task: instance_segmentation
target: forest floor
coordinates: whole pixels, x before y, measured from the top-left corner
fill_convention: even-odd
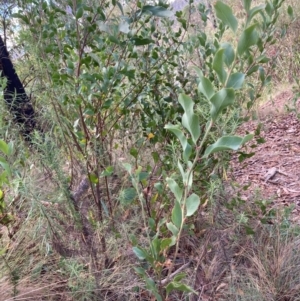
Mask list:
[[[255,152],[253,156],[239,163],[238,155],[233,156],[229,176],[240,188],[240,197],[245,201],[251,199],[258,194],[262,199],[271,200],[273,207],[294,205],[292,217],[293,221],[300,225],[300,218],[298,213],[300,212],[300,122],[295,112],[290,112],[285,108],[292,106],[293,92],[287,90],[277,94],[258,108],[257,116],[257,120],[247,122],[241,126],[238,132],[241,135],[248,133],[254,132],[261,122],[261,128],[260,135],[266,142],[259,144],[251,150],[251,143],[247,150],[248,153]],[[295,106],[299,107],[299,101],[298,99]],[[247,190],[242,188],[247,186]]]

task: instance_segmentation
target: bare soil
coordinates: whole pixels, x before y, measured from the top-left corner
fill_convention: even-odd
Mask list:
[[[260,135],[266,142],[258,144],[253,141],[243,151],[248,153],[255,152],[253,156],[239,163],[238,154],[234,155],[231,162],[231,170],[229,174],[230,179],[235,181],[241,192],[241,197],[245,200],[253,199],[253,196],[258,194],[261,197],[273,201],[273,206],[288,206],[294,203],[293,220],[300,224],[300,220],[298,216],[300,209],[300,121],[294,112],[287,112],[286,105],[291,105],[291,100],[293,97],[292,91],[285,91],[278,94],[270,100],[259,107],[257,114],[258,120],[248,122],[242,125],[239,131],[240,135],[255,131],[260,122],[262,126]],[[254,144],[258,145],[252,149]],[[243,187],[250,186],[244,190]]]

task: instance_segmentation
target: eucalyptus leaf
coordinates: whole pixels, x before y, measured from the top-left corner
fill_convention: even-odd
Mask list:
[[[238,72],[231,74],[227,83],[226,87],[229,88],[233,88],[234,90],[241,89],[243,85],[245,78],[245,74]]]
[[[131,164],[127,163],[123,163],[123,166],[128,173],[131,174],[132,167]]]
[[[187,292],[191,292],[195,294],[199,294],[189,286],[183,283],[175,281],[173,281],[169,283],[166,288],[167,295],[169,295],[171,291],[175,290],[178,291]]]
[[[172,192],[175,196],[176,200],[180,203],[180,202],[182,198],[183,191],[182,190],[174,179],[170,178],[167,178],[166,180],[169,187]]]
[[[197,210],[200,204],[200,200],[199,196],[194,193],[187,198],[186,203],[186,216],[192,216]]]
[[[232,150],[236,151],[237,150],[244,144],[253,138],[254,134],[249,134],[244,137],[234,136],[224,136],[220,138],[213,144],[207,147],[204,154],[203,158],[207,158],[210,154],[215,153],[221,151]]]
[[[233,103],[235,99],[235,94],[234,89],[230,88],[225,88],[214,94],[214,96],[210,99],[211,103],[211,116],[213,120],[217,120],[216,119],[222,110]]]
[[[150,38],[134,37],[132,39],[131,37],[131,41],[135,44],[133,45],[140,46],[147,45],[155,42],[153,41],[155,40],[150,39]]]
[[[222,1],[217,1],[215,5],[214,5],[217,17],[226,25],[228,25],[232,30],[232,31],[236,32],[238,26],[238,22],[236,18],[233,14],[232,9],[226,4]]]
[[[7,161],[2,157],[0,157],[0,165],[4,168],[8,175],[11,175],[11,170],[9,165]]]
[[[231,44],[229,43],[222,43],[221,46],[223,50],[224,48],[224,55],[223,60],[224,58],[224,63],[225,63],[227,67],[231,67],[232,63],[234,62],[235,56],[235,52]]]
[[[293,19],[294,17],[294,12],[292,7],[290,6],[292,5],[289,5],[287,11],[290,18]]]
[[[150,14],[157,17],[171,17],[173,16],[173,12],[163,7],[159,6],[144,5],[142,9],[142,13],[145,13]]]
[[[136,191],[133,187],[129,187],[129,188],[124,189],[120,191],[119,198],[121,204],[126,205],[130,205],[135,199],[136,201],[137,195]]]
[[[249,12],[251,5],[252,0],[242,0],[243,6],[246,12],[249,13]]]
[[[249,50],[249,48],[257,43],[259,38],[258,34],[256,30],[257,24],[255,23],[250,26],[243,31],[239,40],[237,49],[238,53],[240,56],[244,54],[245,52]]]
[[[248,14],[247,24],[251,23],[250,22],[256,14],[261,12],[265,7],[265,4],[261,4],[261,5],[255,7],[250,10]]]
[[[147,258],[148,256],[146,251],[138,247],[133,247],[132,249],[135,255],[141,260],[143,260]]]
[[[198,86],[198,90],[209,100],[215,93],[213,85],[210,80],[203,76],[200,77],[200,82]]]
[[[187,140],[182,131],[178,125],[173,125],[167,124],[166,126],[165,124],[165,129],[169,130],[170,131],[176,135],[180,142],[182,146],[183,150],[183,157],[184,161],[188,161],[189,158],[192,152],[192,148],[190,144],[187,141]]]
[[[194,103],[190,97],[184,94],[180,94],[179,97],[179,102],[182,106],[185,112],[182,117],[182,125],[188,130],[191,135],[193,142],[196,144],[200,136],[200,130],[199,117],[195,114],[194,113],[193,109]]]
[[[166,224],[167,228],[171,231],[174,236],[177,237],[177,236],[179,232],[178,228],[172,223],[170,222]]]
[[[182,212],[180,204],[176,199],[175,204],[172,211],[172,221],[177,228],[179,229],[181,228],[182,218]]]
[[[76,17],[75,15],[76,19],[80,19],[83,15],[83,11],[84,12],[82,7],[79,7],[76,12]]]
[[[217,52],[214,57],[213,64],[213,69],[216,71],[218,78],[222,84],[226,84],[225,83],[227,76],[227,74],[224,68],[224,49],[222,48],[220,48]]]

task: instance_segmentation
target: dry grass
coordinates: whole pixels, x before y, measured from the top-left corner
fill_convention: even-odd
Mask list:
[[[298,252],[300,245],[300,238],[291,236],[287,237],[281,233],[278,225],[262,227],[259,232],[255,235],[251,241],[251,245],[243,251],[244,262],[243,266],[237,267],[232,279],[232,283],[231,300],[248,300],[279,301],[293,301],[300,300],[300,281],[299,277],[300,271],[300,253]]]

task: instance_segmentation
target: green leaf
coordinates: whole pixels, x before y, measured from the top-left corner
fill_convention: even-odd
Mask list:
[[[140,267],[134,267],[135,272],[139,275],[143,277],[146,276],[146,272],[144,268]]]
[[[213,68],[216,72],[219,79],[222,84],[226,84],[225,83],[227,76],[227,74],[224,68],[224,49],[220,48],[217,52],[214,57],[213,64]]]
[[[247,24],[251,23],[250,22],[256,14],[260,12],[265,8],[265,4],[262,4],[253,8],[249,11],[247,20]]]
[[[127,163],[123,163],[123,166],[128,173],[131,174],[132,167],[131,164]]]
[[[92,174],[90,174],[89,177],[90,182],[94,184],[96,184],[100,181],[99,180],[97,176],[98,175]]]
[[[186,216],[191,216],[195,213],[198,208],[200,204],[200,200],[199,196],[193,193],[187,198],[186,203]]]
[[[75,16],[77,20],[81,18],[83,15],[83,8],[81,7],[79,7],[76,12],[76,16]]]
[[[161,240],[161,250],[163,251],[169,248],[172,244],[172,239],[170,238],[165,238]]]
[[[118,1],[116,3],[118,7],[122,14],[123,16],[124,14],[123,7],[121,3]]]
[[[289,4],[287,11],[290,18],[293,19],[294,18],[294,14],[293,9]]]
[[[186,274],[184,273],[180,273],[176,275],[173,280],[176,282],[178,282],[185,278],[186,276]]]
[[[225,63],[227,67],[231,67],[232,64],[235,58],[235,53],[233,48],[231,44],[229,43],[222,43],[220,47],[224,49],[224,63]]]
[[[249,76],[253,73],[257,71],[258,71],[259,67],[259,65],[255,65],[249,69],[247,73],[247,76]]]
[[[183,150],[183,157],[184,161],[188,161],[189,158],[192,152],[192,150],[191,146],[187,141],[187,140],[182,131],[178,125],[176,125],[166,124],[164,128],[170,131],[177,136],[182,146]]]
[[[234,16],[231,8],[223,2],[221,1],[217,1],[215,5],[214,5],[217,17],[226,25],[228,25],[232,30],[232,31],[236,32],[238,26],[238,22],[235,16]]]
[[[93,60],[99,64],[100,67],[102,64],[100,57],[94,53],[88,53],[88,57],[89,55]]]
[[[194,103],[190,97],[184,94],[180,94],[178,99],[185,112],[182,117],[182,125],[188,130],[191,135],[193,142],[196,144],[200,136],[200,130],[199,117],[195,114],[194,113],[193,109]]]
[[[178,228],[172,223],[170,222],[166,224],[167,228],[171,231],[174,236],[177,236],[179,231]]]
[[[249,50],[249,48],[257,43],[259,38],[256,28],[257,24],[253,24],[244,30],[238,42],[238,45],[237,50],[239,55],[241,56],[245,51]]]
[[[158,152],[152,152],[151,154],[154,161],[156,164],[159,160],[159,156]]]
[[[221,111],[228,106],[232,104],[233,104],[235,97],[235,93],[233,89],[231,88],[224,88],[215,94],[210,100],[212,105],[211,108],[211,116],[214,121],[215,121]]]
[[[11,170],[9,165],[7,161],[2,157],[0,157],[0,164],[6,171],[8,175],[11,175]]]
[[[224,136],[220,138],[213,144],[207,147],[204,154],[203,158],[207,158],[210,154],[221,151],[230,150],[237,150],[244,144],[253,138],[253,134],[249,134],[244,137],[244,138],[237,136]]]
[[[127,188],[121,191],[119,195],[120,202],[125,205],[129,205],[137,198],[137,194],[135,189],[132,186],[131,188]]]
[[[180,204],[178,201],[175,201],[175,204],[172,211],[172,221],[177,228],[179,229],[181,228],[182,218],[182,212]]]
[[[190,292],[194,293],[198,295],[199,294],[195,291],[189,286],[185,284],[180,282],[173,281],[169,283],[166,288],[167,295],[169,295],[171,291],[175,290],[178,291],[186,292]]]
[[[159,237],[154,237],[154,238],[151,242],[151,246],[150,251],[151,249],[151,254],[154,258],[156,261],[158,258],[158,256],[161,250],[161,239],[157,238]]]
[[[134,37],[132,38],[131,39],[131,40],[134,44],[136,46],[148,45],[149,44],[154,43],[154,40],[153,40],[149,38],[142,38],[138,37]]]
[[[200,82],[198,86],[198,90],[209,100],[215,93],[214,88],[210,80],[203,76],[200,77]]]
[[[130,153],[136,160],[138,156],[138,150],[134,148],[131,148],[130,151]]]
[[[138,247],[134,247],[132,248],[135,255],[141,260],[143,260],[147,258],[148,256],[147,252],[144,250]]]
[[[150,14],[157,17],[171,17],[173,16],[173,12],[163,7],[159,6],[157,6],[145,5],[142,9],[142,13]]]
[[[180,188],[175,180],[171,178],[167,178],[166,180],[169,187],[172,192],[175,196],[176,200],[180,203],[180,200],[181,202],[183,192],[181,188]]]
[[[189,179],[188,177],[189,171],[185,172],[182,165],[178,159],[178,167],[182,176],[183,184],[189,188],[187,189],[190,189],[192,185],[193,181],[193,173],[191,173]],[[188,162],[188,171],[192,166],[192,162],[188,161],[187,164]]]
[[[114,167],[112,166],[108,166],[109,167],[106,167],[104,171],[101,171],[103,172],[99,175],[102,177],[112,176],[110,175],[112,175],[114,171]]]
[[[130,25],[127,21],[126,23],[126,20],[121,20],[119,24],[119,31],[123,33],[128,34],[130,31]]]
[[[264,83],[265,79],[265,72],[263,67],[261,65],[258,69],[259,73],[259,77],[262,83]]]
[[[245,76],[243,73],[238,72],[230,75],[229,79],[226,86],[228,88],[233,88],[235,90],[242,88],[243,82],[244,84]]]
[[[242,0],[243,6],[245,10],[247,13],[247,15],[250,9],[252,0]]]
[[[5,155],[9,155],[10,153],[10,149],[9,145],[5,142],[6,141],[0,140],[0,149]]]

